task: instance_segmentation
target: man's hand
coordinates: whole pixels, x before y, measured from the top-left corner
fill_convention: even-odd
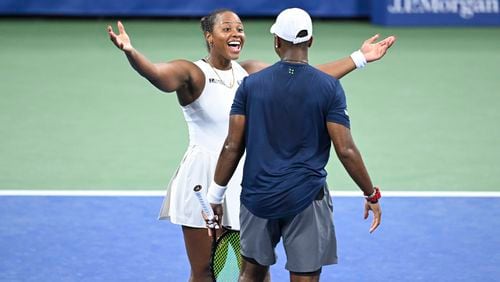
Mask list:
[[[360,49],[364,56],[367,62],[372,62],[381,59],[385,54],[389,48],[393,45],[396,40],[396,36],[390,36],[381,41],[377,42],[376,41],[381,35],[377,34],[372,37],[366,40],[362,45]]]
[[[223,208],[222,204],[214,204],[212,203],[210,204],[214,212],[215,217],[217,221],[217,224],[218,222],[220,226],[222,223],[223,212]]]
[[[131,44],[130,39],[126,32],[124,27],[120,20],[117,23],[119,33],[118,35],[114,33],[113,28],[110,26],[107,28],[110,39],[114,44],[115,46],[124,51],[129,51],[133,50],[133,48]]]
[[[222,226],[223,210],[222,204],[210,204],[213,210],[214,214],[214,221],[209,221],[207,218],[206,214],[202,211],[203,217],[207,223],[208,235],[212,237],[212,229],[218,229]]]
[[[369,201],[365,201],[364,216],[365,221],[368,217],[370,209],[373,213],[373,220],[369,231],[370,233],[374,232],[376,228],[380,225],[381,221],[381,217],[382,213],[381,208],[379,202],[377,203],[370,203]]]

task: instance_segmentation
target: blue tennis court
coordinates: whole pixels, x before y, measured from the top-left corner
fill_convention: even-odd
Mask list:
[[[189,267],[184,248],[180,227],[156,218],[162,198],[157,196],[0,196],[0,281],[187,281]],[[368,233],[369,223],[362,220],[362,197],[334,197],[334,213],[339,251],[339,265],[324,267],[321,281],[500,281],[500,220],[500,197],[384,197],[383,202],[383,223],[373,235]],[[284,252],[278,247],[278,263],[271,268],[273,281],[288,281],[288,272],[284,270]]]

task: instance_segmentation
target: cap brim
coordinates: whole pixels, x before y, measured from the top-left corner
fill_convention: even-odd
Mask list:
[[[273,24],[270,29],[270,33],[273,34],[275,34],[275,28],[276,24]]]

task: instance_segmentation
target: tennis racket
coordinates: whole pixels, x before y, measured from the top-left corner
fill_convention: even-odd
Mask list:
[[[211,207],[205,195],[202,191],[201,185],[196,185],[193,189],[207,218],[207,226],[212,229],[212,245],[210,263],[210,268],[213,280],[217,282],[229,282],[238,281],[241,265],[240,242],[239,231],[235,230],[232,230],[230,226],[222,226],[222,232],[217,237],[215,216]]]

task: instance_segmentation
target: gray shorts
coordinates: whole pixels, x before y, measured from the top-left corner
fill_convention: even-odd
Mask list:
[[[266,219],[258,217],[249,212],[242,204],[240,208],[240,228],[241,254],[245,257],[254,260],[261,265],[269,266],[276,262],[275,248],[282,236],[287,259],[285,268],[292,272],[311,272],[319,270],[322,266],[337,263],[336,239],[333,221],[333,209],[332,200],[326,185],[314,201],[303,211],[295,216],[279,219]]]

